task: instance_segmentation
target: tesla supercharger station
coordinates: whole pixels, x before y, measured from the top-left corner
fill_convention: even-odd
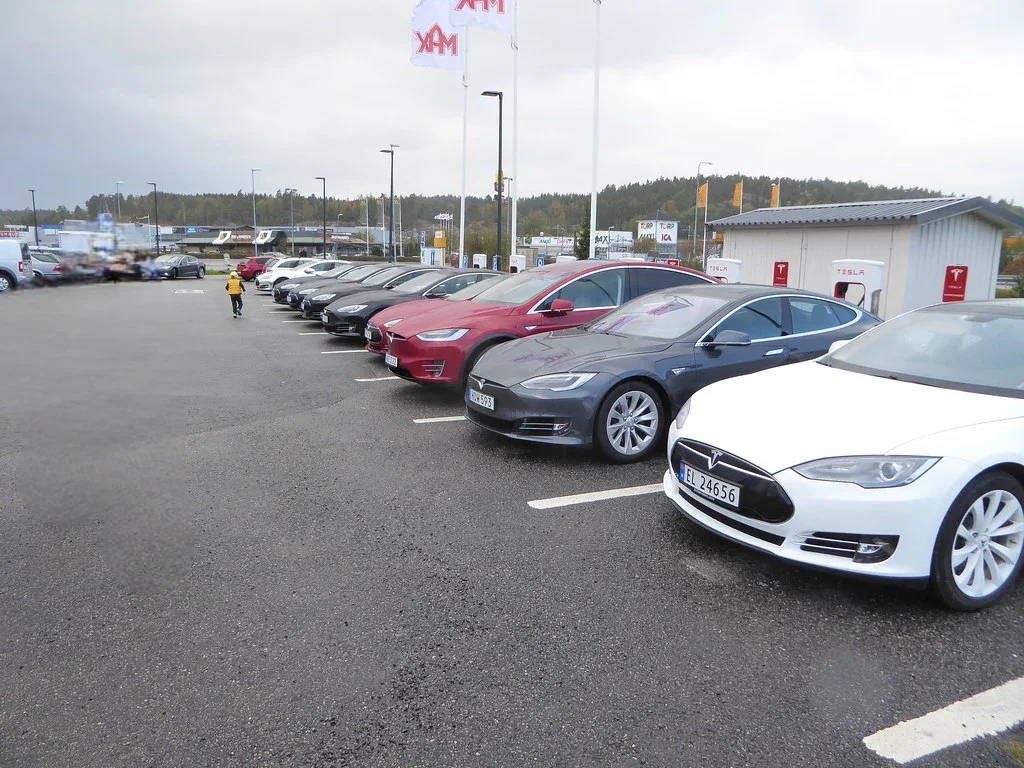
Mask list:
[[[526,256],[524,255],[515,254],[510,256],[509,273],[516,273],[525,271],[527,268]]]
[[[742,261],[736,259],[718,258],[707,258],[706,274],[718,278],[724,282],[732,284],[742,282]]]
[[[833,296],[847,301],[878,315],[880,308],[885,276],[885,266],[884,262],[850,259],[832,261],[833,287]]]
[[[487,269],[487,255],[478,253],[472,255],[472,268]]]

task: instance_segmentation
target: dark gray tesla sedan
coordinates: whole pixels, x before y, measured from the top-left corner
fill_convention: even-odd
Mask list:
[[[609,460],[621,463],[643,460],[660,447],[671,418],[696,390],[718,380],[819,357],[836,341],[851,339],[880,322],[879,318],[840,300],[798,290],[741,284],[697,285],[676,287],[647,294],[579,328],[527,337],[498,345],[484,354],[471,371],[465,398],[470,422],[515,439],[563,445],[596,446]]]

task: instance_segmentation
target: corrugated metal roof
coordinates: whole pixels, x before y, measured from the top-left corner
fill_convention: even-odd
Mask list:
[[[915,219],[921,223],[966,213],[974,213],[1004,228],[1024,227],[1024,219],[995,205],[981,197],[967,198],[932,198],[770,208],[763,208],[709,222],[709,226],[719,229],[742,227],[762,227],[819,225],[843,223],[869,223]]]

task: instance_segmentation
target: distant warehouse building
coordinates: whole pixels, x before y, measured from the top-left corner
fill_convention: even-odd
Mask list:
[[[708,226],[725,235],[721,259],[709,259],[708,270],[731,281],[794,287],[846,298],[888,318],[915,308],[946,301],[993,298],[995,291],[1003,231],[1024,228],[1024,219],[980,197],[918,199],[760,209],[710,222]]]

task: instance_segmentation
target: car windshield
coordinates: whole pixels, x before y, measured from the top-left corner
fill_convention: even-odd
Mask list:
[[[290,260],[285,260],[273,265],[277,268],[288,269],[297,267],[307,262],[301,260],[294,259]]]
[[[680,337],[695,329],[728,304],[727,300],[716,297],[664,292],[658,292],[640,297],[605,315],[585,327],[588,332],[611,334],[667,340]]]
[[[179,257],[175,256],[164,255],[156,258],[155,263],[176,263]]]
[[[523,304],[565,278],[567,274],[561,271],[548,271],[541,269],[516,274],[503,280],[496,284],[490,285],[472,300],[478,302],[513,306]]]
[[[359,266],[344,274],[344,280],[359,281],[375,273],[381,269],[379,265],[365,265],[363,266]]]
[[[965,306],[962,312],[939,309],[919,310],[888,321],[823,358],[822,364],[872,375],[953,389],[1024,398],[1024,317],[1002,314],[988,307],[975,310]]]
[[[448,301],[466,301],[474,298],[484,291],[494,286],[497,281],[501,281],[507,279],[507,275],[494,275],[482,279],[475,283],[444,298]]]
[[[423,274],[418,275],[395,287],[394,291],[401,293],[406,293],[410,294],[421,293],[432,287],[442,279],[436,271],[430,271]]]
[[[364,285],[371,286],[381,286],[403,274],[405,270],[393,267],[384,270],[367,278],[362,281]]]

